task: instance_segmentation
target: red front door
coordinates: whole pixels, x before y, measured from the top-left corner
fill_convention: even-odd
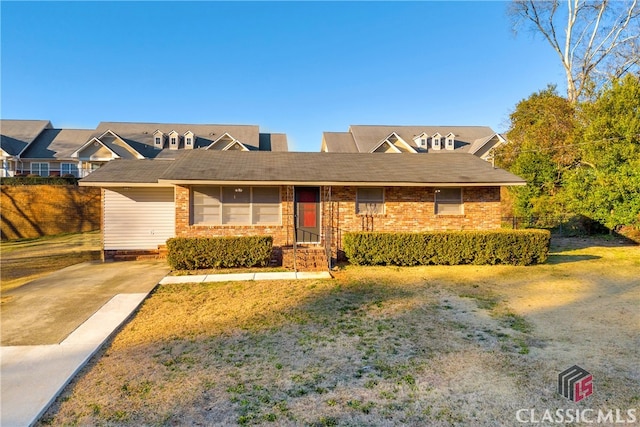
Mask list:
[[[296,217],[296,241],[302,243],[316,243],[320,242],[320,214],[319,191],[319,187],[295,187]]]

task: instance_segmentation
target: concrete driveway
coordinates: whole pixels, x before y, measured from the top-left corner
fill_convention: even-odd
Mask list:
[[[10,346],[58,344],[114,296],[118,294],[137,293],[149,293],[170,270],[165,260],[153,261],[120,262],[114,263],[87,262],[71,266],[31,282],[17,289],[2,293],[4,298],[9,301],[2,304],[1,317],[1,346]]]
[[[141,261],[112,263],[90,262],[74,265],[33,281],[17,289],[4,293],[1,314],[1,324],[0,371],[2,378],[0,389],[0,426],[30,426],[34,424],[65,386],[120,326],[135,310],[148,294],[169,271],[166,261]]]

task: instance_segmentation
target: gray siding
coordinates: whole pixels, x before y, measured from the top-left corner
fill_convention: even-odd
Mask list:
[[[146,250],[155,249],[160,245],[165,244],[166,240],[175,236],[175,205],[173,188],[112,188],[105,189],[103,205],[104,225],[103,223],[104,250]]]

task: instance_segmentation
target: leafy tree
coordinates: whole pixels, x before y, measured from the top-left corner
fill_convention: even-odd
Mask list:
[[[582,106],[581,116],[585,126],[581,148],[580,166],[566,176],[564,184],[570,201],[570,207],[577,212],[597,220],[609,228],[614,229],[621,225],[629,225],[640,226],[640,79],[636,76],[628,74],[622,80],[614,80],[593,103],[587,103]]]
[[[526,187],[516,187],[511,190],[514,196],[514,215],[519,216],[531,216],[550,215],[560,207],[555,201],[561,188],[563,174],[578,162],[578,150],[574,143],[578,127],[575,108],[567,99],[557,94],[555,86],[550,86],[517,103],[515,111],[510,115],[511,126],[506,135],[510,143],[502,147],[496,156],[498,165],[526,179],[528,183]]]
[[[509,12],[512,19],[514,30],[521,28],[530,29],[543,36],[558,56],[565,72],[567,85],[567,99],[574,104],[583,96],[593,82],[598,81],[601,75],[606,80],[620,77],[629,72],[636,72],[640,64],[640,6],[637,0],[566,0],[566,8],[562,6],[560,0],[539,1],[535,0],[514,0],[510,6]]]

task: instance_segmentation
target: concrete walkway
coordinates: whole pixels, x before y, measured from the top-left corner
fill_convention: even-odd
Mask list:
[[[266,280],[286,280],[309,279],[331,279],[330,272],[324,271],[322,272],[272,272],[219,274],[201,275],[171,276],[167,276],[160,281],[160,284],[191,283],[214,282],[237,281]]]
[[[20,427],[34,425],[63,389],[91,358],[131,315],[156,285],[152,285],[141,292],[116,294],[60,343],[40,345],[16,345],[0,347],[1,382],[0,405],[0,427]],[[328,272],[309,273],[305,272],[276,272],[274,273],[254,273],[187,276],[167,276],[153,283],[165,284],[172,283],[216,282],[246,280],[276,280],[321,279],[332,278]],[[70,286],[64,279],[65,269],[37,281],[40,286],[45,282],[59,281],[58,286]],[[109,271],[116,269],[123,271],[133,267],[134,263],[116,263],[93,267],[94,269],[103,268]],[[11,323],[15,324],[26,319],[17,314],[13,314],[18,320],[6,319],[3,306],[3,324],[7,320]],[[91,267],[86,265],[87,275],[91,274]],[[71,268],[66,273],[77,272],[77,268]],[[73,300],[62,304],[74,304]],[[108,276],[111,283],[113,276]],[[107,276],[106,270],[103,275]]]

